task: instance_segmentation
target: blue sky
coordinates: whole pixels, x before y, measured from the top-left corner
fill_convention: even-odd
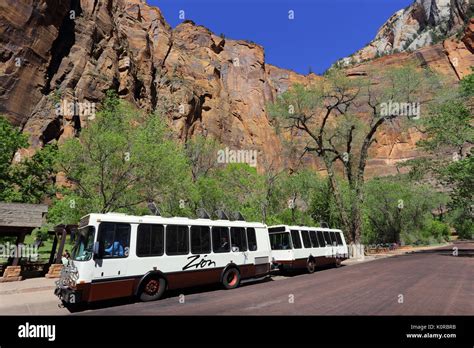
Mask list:
[[[158,6],[163,12],[168,23],[174,27],[184,20],[179,18],[179,10],[185,10],[185,19],[193,20],[197,24],[205,26],[218,35],[222,33],[228,38],[251,40],[265,47],[266,62],[283,68],[290,69],[306,75],[310,67],[314,73],[322,73],[336,60],[351,54],[364,46],[374,38],[380,26],[395,12],[410,5],[414,0],[238,0],[146,0],[151,5]],[[294,11],[294,19],[290,20],[288,16],[290,10]]]

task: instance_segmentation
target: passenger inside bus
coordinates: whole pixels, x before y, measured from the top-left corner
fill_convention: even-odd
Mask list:
[[[228,250],[229,244],[227,237],[226,238],[225,236],[221,238],[221,243],[220,250],[222,250],[223,251]]]
[[[104,250],[106,255],[111,256],[116,256],[123,257],[124,255],[124,249],[120,241],[116,240],[111,244],[109,248],[107,248]]]

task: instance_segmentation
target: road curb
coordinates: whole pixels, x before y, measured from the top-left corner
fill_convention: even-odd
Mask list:
[[[445,243],[440,245],[432,246],[421,247],[412,249],[408,249],[403,251],[399,251],[395,253],[384,253],[367,255],[362,258],[358,259],[354,258],[343,261],[343,265],[349,266],[373,261],[387,258],[397,256],[410,254],[420,252],[427,250],[433,250],[453,245],[455,245],[451,242]]]

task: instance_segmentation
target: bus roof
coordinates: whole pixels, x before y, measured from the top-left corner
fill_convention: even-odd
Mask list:
[[[320,231],[337,232],[342,232],[342,230],[338,229],[327,228],[317,227],[300,226],[282,225],[276,225],[272,226],[269,226],[268,229],[270,230],[272,228],[284,227],[286,231],[287,230],[316,230]]]
[[[258,222],[250,222],[238,220],[216,220],[197,218],[199,219],[193,219],[185,217],[166,217],[150,215],[138,216],[129,215],[122,213],[106,213],[104,214],[92,213],[81,218],[81,226],[88,224],[92,221],[103,222],[113,222],[136,223],[148,223],[171,224],[194,225],[203,225],[237,227],[259,227],[266,228],[266,225]]]

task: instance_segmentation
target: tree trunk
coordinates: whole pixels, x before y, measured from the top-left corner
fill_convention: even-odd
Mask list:
[[[357,192],[354,200],[352,203],[352,215],[351,213],[352,221],[352,229],[351,233],[352,237],[352,241],[356,244],[360,244],[361,243],[361,239],[362,221],[361,206],[363,201],[363,196],[361,192]]]
[[[338,185],[332,165],[332,163],[329,159],[325,158],[325,162],[331,188],[336,204],[338,208],[342,223],[345,230],[349,235],[351,239],[349,242],[353,241],[352,227],[349,218],[345,209],[343,201]]]

